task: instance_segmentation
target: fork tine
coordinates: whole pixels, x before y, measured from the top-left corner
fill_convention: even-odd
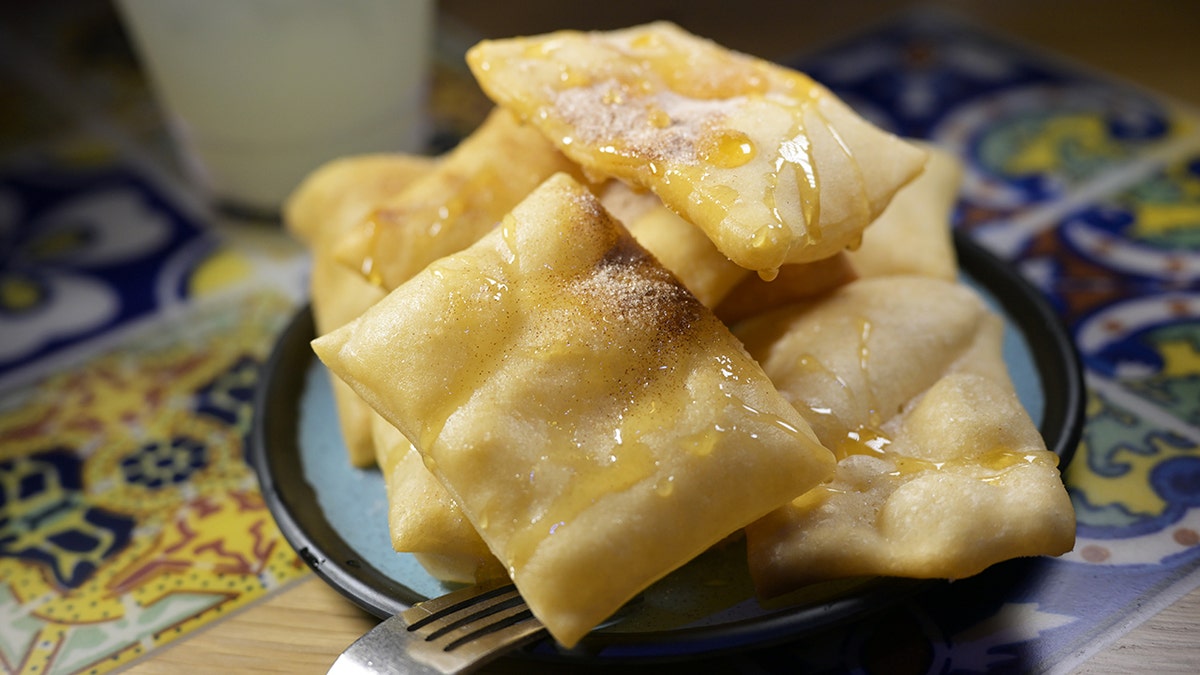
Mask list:
[[[469,649],[471,644],[479,644],[488,636],[492,636],[487,642],[503,641],[505,636],[518,634],[529,629],[537,630],[543,628],[533,617],[532,613],[526,606],[510,607],[506,612],[494,614],[488,617],[491,621],[485,625],[471,624],[471,630],[460,635],[448,635],[449,640],[443,641],[445,651],[452,651],[458,649]],[[430,641],[437,641],[436,637],[431,636]]]
[[[442,674],[470,672],[505,652],[530,642],[544,634],[545,628],[532,614],[513,585],[505,579],[460,590],[422,602],[384,621],[354,643],[339,657],[330,670],[330,674],[403,673]]]
[[[411,630],[417,630],[431,622],[440,620],[464,610],[474,611],[479,607],[487,607],[488,601],[497,598],[519,597],[514,585],[505,579],[501,578],[462,589],[418,603],[407,610],[402,611],[400,615]]]
[[[516,589],[506,578],[472,586],[421,602],[383,621],[344,651],[329,670],[329,675],[370,675],[374,674],[439,675],[470,672],[504,653],[529,643],[542,636],[547,631],[526,605]],[[610,621],[617,621],[643,598],[639,595],[626,604]]]
[[[469,634],[481,627],[504,621],[513,614],[528,610],[519,595],[513,593],[491,598],[480,604],[465,608],[448,615],[432,617],[418,625],[410,625],[410,629],[422,634],[429,641],[436,641],[449,634]]]
[[[510,609],[511,615],[496,623],[480,626],[472,626],[449,635],[448,639],[410,643],[408,651],[413,659],[450,672],[465,672],[476,668],[502,654],[539,637],[546,631],[543,625],[534,618],[527,608]]]
[[[408,625],[408,630],[418,638],[408,644],[408,652],[412,658],[447,672],[462,672],[479,666],[505,650],[527,643],[543,633],[545,629],[532,614],[513,585],[505,579],[461,590],[421,603],[401,613],[401,617]]]

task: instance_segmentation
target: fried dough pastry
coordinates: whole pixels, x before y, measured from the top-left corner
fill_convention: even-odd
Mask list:
[[[735,287],[751,273],[734,263],[722,254],[702,231],[665,206],[655,194],[644,191],[638,192],[618,181],[610,181],[600,192],[601,201],[605,208],[624,224],[636,240],[681,281],[706,307],[713,308]]]
[[[717,316],[729,325],[789,304],[813,298],[857,279],[858,275],[844,251],[831,257],[806,263],[792,263],[782,266],[776,278],[767,281],[755,275],[748,275],[729,291],[714,310]]]
[[[656,192],[669,207],[702,229],[728,258],[769,278],[783,263],[812,261],[828,257],[858,241],[864,227],[882,212],[895,192],[921,172],[925,152],[870,124],[823,87],[801,73],[721,47],[664,21],[621,30],[589,33],[562,31],[540,36],[484,41],[469,49],[467,63],[489,98],[536,126],[568,156],[596,177],[614,176]]]
[[[386,487],[389,510],[389,528],[394,549],[403,552],[410,552],[429,573],[442,581],[472,583],[505,576],[506,570],[491,553],[472,525],[467,521],[457,503],[424,464],[419,451],[391,424],[376,413],[372,425],[373,437]]]
[[[588,190],[566,175],[556,175],[505,216],[501,226],[464,251],[435,262],[346,327],[313,341],[319,357],[409,438],[512,577],[528,605],[559,642],[568,647],[647,586],[737,530],[830,476],[834,460],[726,328],[630,237]]]
[[[284,222],[290,233],[307,246],[311,253],[310,296],[316,333],[323,334],[348,322],[383,297],[384,292],[335,260],[332,251],[341,237],[379,204],[403,190],[434,167],[432,158],[395,154],[379,154],[347,157],[329,162],[311,173],[289,197],[284,206]],[[370,419],[375,413],[343,382],[333,379],[332,389],[339,423],[351,465],[366,468],[376,462]]]
[[[968,287],[928,277],[894,277],[859,280],[816,302],[789,308],[744,323],[736,331],[782,392],[807,418],[821,441],[839,458],[835,477],[746,528],[750,570],[759,594],[769,598],[817,581],[865,574],[950,579],[970,576],[999,561],[1022,556],[1063,554],[1074,546],[1074,513],[1053,455],[1014,393],[1001,353],[1002,323]]]
[[[431,575],[444,581],[472,583],[504,575],[504,571],[444,488],[430,473],[406,438],[338,378],[330,379],[339,422],[352,465],[363,467],[378,464],[384,479],[389,507],[389,528],[394,549],[412,553]],[[284,209],[285,223],[291,233],[308,246],[313,257],[310,284],[312,308],[317,334],[324,334],[354,319],[385,295],[384,291],[334,259],[332,251],[341,236],[381,204],[394,196],[436,166],[433,158],[393,154],[351,156],[333,161],[312,172],[289,198]]]
[[[329,161],[311,172],[289,196],[283,207],[283,221],[289,233],[312,251],[323,250],[336,243],[340,237],[381,204],[401,193],[417,179],[430,172],[436,164],[436,158],[416,155],[382,153],[349,156]]]
[[[436,259],[460,251],[494,228],[504,214],[553,173],[579,171],[532,127],[523,124],[505,110],[497,109],[467,138],[445,156],[434,170],[376,209],[342,238],[335,251],[336,258],[388,292]]]
[[[924,172],[911,183],[898,191],[882,214],[866,228],[860,247],[846,253],[851,265],[859,276],[868,277],[904,274],[916,274],[950,280],[956,279],[958,268],[951,227],[951,218],[956,202],[963,171],[961,163],[955,156],[930,144],[918,143],[928,151],[929,157]]]

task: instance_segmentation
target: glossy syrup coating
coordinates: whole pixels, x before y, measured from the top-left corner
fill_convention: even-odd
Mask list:
[[[562,152],[597,177],[614,176],[654,191],[670,208],[705,231],[725,256],[769,279],[783,263],[819,260],[857,243],[864,227],[882,211],[896,190],[921,173],[925,152],[867,123],[824,88],[801,73],[723,48],[664,22],[604,33],[557,32],[541,36],[481,42],[468,52],[468,64],[490,98],[540,129]]]
[[[524,125],[504,110],[494,110],[483,124],[447,155],[429,173],[371,211],[336,244],[334,254],[339,261],[386,291],[392,290],[433,261],[466,248],[495,227],[502,217],[544,180],[557,172],[578,172],[577,168],[531,127]]]
[[[819,438],[839,459],[835,477],[746,528],[750,570],[760,596],[772,597],[817,581],[863,575],[953,579],[970,576],[999,561],[1021,556],[1063,554],[1074,542],[1074,512],[1057,467],[1057,456],[1050,452],[1013,389],[1001,352],[1002,323],[967,286],[919,275],[859,279],[825,297],[750,319],[735,329],[786,398],[804,414]]]
[[[466,250],[433,263],[346,328],[314,341],[321,359],[410,439],[508,572],[533,610],[560,642],[569,646],[641,590],[754,520],[830,476],[834,460],[728,329],[630,236],[586,188],[562,173],[540,186],[491,233]],[[595,573],[599,560],[605,560],[605,574]]]

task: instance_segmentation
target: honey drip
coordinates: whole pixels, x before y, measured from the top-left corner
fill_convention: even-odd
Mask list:
[[[751,161],[757,153],[756,147],[751,138],[743,132],[729,129],[713,129],[701,136],[698,143],[698,154],[702,160],[716,167],[727,169],[740,167]]]
[[[875,394],[875,388],[871,386],[870,361],[870,352],[869,341],[872,330],[872,323],[866,317],[859,317],[857,321],[858,331],[858,361],[863,385],[861,389],[866,396],[866,400],[863,404],[870,424],[875,425],[883,424],[883,417],[880,404]]]
[[[1014,467],[1026,464],[1040,464],[1052,466],[1058,466],[1058,456],[1049,452],[1018,452],[1003,448],[996,448],[986,453],[977,459],[980,466],[987,470],[996,472],[996,475],[984,478],[985,482],[993,481],[998,479]]]
[[[891,439],[881,431],[873,427],[861,426],[857,429],[848,432],[833,449],[835,456],[839,461],[853,455],[861,455],[870,456],[882,459],[897,456],[885,450],[892,443]]]
[[[894,453],[885,453],[885,458],[891,461],[895,467],[888,475],[901,477],[932,470],[963,469],[980,468],[986,473],[976,477],[982,482],[987,483],[999,480],[1014,468],[1025,465],[1038,464],[1053,466],[1057,465],[1057,456],[1047,451],[1019,451],[1006,448],[996,448],[977,456],[957,458],[940,462]]]
[[[661,479],[655,484],[655,490],[658,495],[662,497],[669,497],[673,494],[675,485],[674,482],[674,476],[668,476]]]
[[[647,120],[651,126],[657,129],[664,129],[670,126],[672,122],[670,115],[660,108],[651,106],[647,111]]]
[[[866,179],[862,172],[861,164],[856,160],[852,151],[838,132],[836,128],[826,122],[826,127],[837,143],[847,160],[846,164],[852,168],[858,188],[857,193],[860,198],[857,203],[857,217],[863,222],[869,222],[873,219],[872,214]],[[815,106],[813,112],[825,119]],[[851,248],[858,248],[858,241]]]
[[[631,41],[630,45],[633,49],[640,50],[648,50],[658,48],[661,44],[661,40],[656,34],[647,32],[636,35]]]
[[[360,273],[369,283],[378,287],[382,287],[383,283],[382,275],[373,252],[379,247],[379,239],[381,229],[377,220],[378,215],[376,211],[365,223],[367,244],[365,248],[366,252],[360,263]]]
[[[937,470],[942,468],[947,465],[944,463],[938,463],[923,459],[895,453],[889,453],[888,458],[892,463],[895,468],[888,474],[897,477],[907,476],[932,470]]]
[[[828,128],[828,123],[817,107],[816,100],[821,90],[807,77],[797,74],[797,76],[783,79],[784,88],[798,98],[792,112],[795,122],[786,139],[780,144],[772,172],[766,176],[767,190],[764,200],[765,204],[777,223],[781,225],[785,222],[778,210],[777,193],[780,188],[781,174],[790,166],[800,202],[801,213],[805,222],[806,239],[810,244],[821,240],[820,178],[817,164],[814,159],[809,132],[806,126],[806,115],[811,112]]]
[[[801,375],[821,375],[837,383],[840,388],[848,390],[849,386],[844,379],[833,370],[821,362],[811,353],[804,353],[797,357],[794,363],[794,369]],[[830,414],[829,410],[825,408],[818,409],[810,408],[811,412],[818,414]]]
[[[869,382],[868,375],[868,364],[870,356],[870,350],[868,344],[872,329],[872,325],[870,321],[864,318],[859,318],[859,365],[865,379]]]
[[[774,170],[768,177],[769,195],[768,207],[779,224],[784,224],[784,220],[778,210],[776,195],[778,191],[782,174],[786,167],[790,167],[800,201],[801,211],[805,222],[807,239],[811,242],[819,241],[821,237],[820,218],[820,183],[818,169],[812,154],[811,142],[802,121],[798,121],[789,140],[785,140],[780,146]]]

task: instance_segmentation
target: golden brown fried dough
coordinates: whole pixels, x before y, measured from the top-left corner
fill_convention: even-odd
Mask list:
[[[289,232],[311,250],[323,249],[335,244],[340,237],[381,204],[402,192],[417,179],[432,170],[437,160],[426,156],[381,153],[345,157],[330,161],[310,173],[288,198],[283,209],[284,223]]]
[[[631,238],[589,191],[566,175],[557,175],[533,192],[491,233],[466,250],[432,264],[348,326],[312,343],[322,360],[409,438],[508,571],[533,611],[558,641],[569,646],[644,588],[720,540],[831,475],[833,458],[723,325]]]
[[[484,91],[497,102],[538,128],[568,156],[597,177],[616,177],[653,191],[671,208],[706,232],[721,252],[738,264],[769,277],[784,263],[824,259],[859,241],[863,228],[882,212],[895,192],[922,171],[924,151],[866,122],[826,89],[803,74],[723,47],[692,35],[669,23],[660,22],[611,32],[562,31],[539,36],[480,42],[468,52],[468,63]]]
[[[507,111],[496,109],[479,128],[444,157],[437,167],[391,200],[377,208],[342,239],[334,253],[339,260],[385,290],[392,290],[435,260],[466,248],[492,229],[509,210],[545,179],[557,172],[570,172],[578,170],[532,127],[521,123]]]
[[[751,573],[760,595],[771,597],[817,581],[863,575],[954,579],[975,574],[995,562],[1021,556],[1058,555],[1073,547],[1075,516],[1056,463],[1013,390],[1001,353],[1002,323],[968,287],[931,278],[900,276],[858,280],[819,300],[772,313],[739,325],[737,332],[785,396],[804,414],[821,440],[838,458],[836,477],[746,528]]]
[[[920,144],[930,153],[925,171],[911,183],[898,191],[882,214],[866,228],[859,248],[847,252],[850,264],[860,277],[914,274],[950,280],[956,279],[958,269],[951,228],[951,220],[962,178],[962,163],[948,152],[927,144]]]
[[[323,334],[348,322],[384,296],[383,292],[337,262],[333,256],[333,249],[341,237],[379,204],[399,193],[434,167],[434,160],[426,157],[392,154],[347,157],[329,162],[310,174],[290,196],[284,207],[284,222],[290,233],[309,247],[312,258],[310,293],[316,334]],[[340,426],[351,464],[360,467],[370,466],[377,461],[371,435],[372,410],[342,382],[334,379],[332,388]]]

